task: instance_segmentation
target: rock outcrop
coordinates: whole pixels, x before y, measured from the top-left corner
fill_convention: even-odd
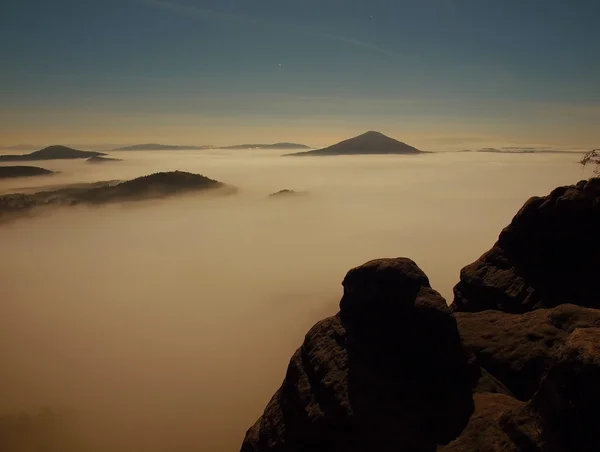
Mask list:
[[[600,247],[596,234],[600,229],[600,179],[558,188],[549,195],[530,199],[501,234],[493,248],[472,264],[463,269],[450,316],[442,298],[430,286],[426,275],[409,259],[385,259],[373,261],[347,272],[339,314],[315,325],[291,361],[284,381],[261,417],[247,433],[241,452],[284,451],[430,451],[449,452],[547,452],[600,450],[600,432],[596,425],[596,410],[600,403]]]
[[[512,313],[522,313],[542,308],[550,308],[566,303],[600,309],[600,266],[598,262],[600,254],[600,241],[597,237],[600,226],[600,179],[592,179],[573,186],[558,187],[547,196],[531,198],[516,215],[509,226],[502,231],[496,244],[475,262],[462,269],[459,282],[454,290],[453,312],[476,312],[491,309]]]
[[[505,413],[520,409],[526,404],[504,394],[494,393],[475,393],[474,398],[475,410],[467,426],[460,436],[449,444],[438,448],[438,452],[515,452],[522,449],[517,448],[507,432],[498,424],[504,419]],[[535,452],[535,449],[528,449]]]
[[[600,244],[596,237],[600,223],[600,180],[592,179],[573,186],[556,188],[549,196],[530,199],[502,232],[495,246],[475,262],[462,270],[460,282],[455,288],[454,312],[463,342],[484,370],[475,395],[475,412],[463,433],[454,441],[440,450],[445,452],[488,451],[497,452],[532,451],[547,452],[600,450],[600,433],[595,425],[596,409],[600,402],[600,294],[598,290],[600,282]],[[489,390],[490,377],[503,383],[510,392],[493,394]]]
[[[339,313],[316,324],[307,334],[304,342],[291,359],[284,382],[267,406],[262,416],[248,431],[242,447],[242,452],[273,451],[434,451],[437,444],[445,444],[457,437],[465,426],[473,410],[472,387],[479,370],[469,361],[459,337],[456,323],[443,298],[431,288],[427,277],[414,262],[406,258],[374,260],[349,271],[343,282],[344,291]]]
[[[522,451],[543,452],[592,451],[600,450],[600,435],[597,428],[597,409],[600,398],[600,328],[581,328],[574,331],[560,348],[557,359],[544,377],[538,390],[529,402],[521,402],[502,394],[475,394],[475,412],[461,436],[447,446],[440,448],[439,452],[461,452],[474,451],[507,452]]]
[[[597,425],[598,405],[600,398],[600,328],[584,328],[575,330],[566,342],[556,364],[550,369],[539,390],[528,405],[529,410],[538,416],[542,439],[547,446],[547,450],[558,451],[600,450],[600,436]]]
[[[600,328],[600,310],[590,309],[572,305],[562,305],[552,309],[543,309],[520,315],[491,310],[477,313],[455,313],[461,337],[468,349],[473,352],[482,368],[505,385],[515,397],[521,400],[529,400],[538,389],[541,381],[550,367],[556,363],[562,348],[576,328]]]

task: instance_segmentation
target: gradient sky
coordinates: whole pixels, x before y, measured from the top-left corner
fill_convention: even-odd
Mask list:
[[[177,144],[219,144],[249,142],[297,141],[315,145],[327,144],[373,128],[423,148],[466,147],[470,143],[532,144],[583,147],[600,146],[600,1],[591,0],[213,0],[3,0],[0,5],[0,145],[23,143],[112,143],[165,142]]]

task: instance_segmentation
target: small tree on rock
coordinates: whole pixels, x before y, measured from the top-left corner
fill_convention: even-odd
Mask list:
[[[581,162],[583,166],[591,165],[595,165],[594,173],[594,177],[600,177],[600,149],[595,149],[585,154]]]

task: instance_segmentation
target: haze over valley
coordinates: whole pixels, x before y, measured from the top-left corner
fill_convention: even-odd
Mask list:
[[[343,276],[347,269],[375,257],[409,255],[427,272],[433,285],[449,300],[460,269],[485,251],[527,198],[584,177],[576,154],[513,155],[474,153],[439,153],[411,155],[281,158],[285,151],[251,150],[239,151],[189,150],[161,152],[110,151],[108,157],[123,160],[109,165],[88,165],[84,159],[40,161],[54,175],[0,180],[0,193],[33,193],[67,185],[129,180],[158,172],[179,170],[202,175],[239,188],[234,196],[195,195],[98,207],[68,207],[0,224],[0,245],[4,257],[0,263],[5,294],[0,313],[0,360],[12,363],[4,374],[2,413],[35,412],[43,407],[67,407],[75,411],[79,434],[100,451],[127,451],[134,445],[143,451],[182,450],[234,451],[283,377],[289,357],[313,322],[336,311]],[[271,201],[268,195],[285,189],[301,192],[306,196],[280,196]]]
[[[600,451],[600,434],[596,425],[600,368],[600,88],[600,1],[444,0],[18,0],[0,5],[0,452],[545,452]]]

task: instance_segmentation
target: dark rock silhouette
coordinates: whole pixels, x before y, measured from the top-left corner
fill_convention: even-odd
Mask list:
[[[513,313],[522,313],[536,309],[553,307],[563,303],[569,303],[587,307],[600,308],[600,266],[598,260],[600,253],[600,241],[596,238],[600,227],[600,178],[587,181],[581,181],[577,185],[560,187],[545,197],[533,197],[524,205],[511,222],[501,233],[495,245],[475,262],[462,269],[459,283],[454,289],[453,310],[474,312],[492,309]]]
[[[86,163],[97,164],[108,163],[115,162],[119,162],[123,160],[121,159],[111,158],[99,156],[87,158]]]
[[[549,196],[530,199],[501,234],[494,248],[461,272],[461,282],[455,287],[454,315],[449,317],[442,298],[430,287],[427,278],[410,259],[386,259],[373,261],[350,271],[344,280],[344,291],[338,315],[318,323],[307,335],[302,347],[293,355],[283,384],[254,426],[247,433],[242,452],[285,451],[433,450],[437,443],[439,452],[517,452],[600,451],[600,433],[595,423],[600,397],[600,265],[600,243],[596,238],[600,220],[600,179],[555,189]],[[475,407],[464,430],[464,420]],[[456,338],[455,320],[461,339]],[[469,396],[472,387],[474,406]]]
[[[574,305],[565,304],[552,309],[542,309],[520,315],[491,310],[475,313],[455,313],[463,343],[474,353],[480,366],[504,384],[519,400],[529,400],[537,390],[541,381],[550,367],[556,362],[563,346],[576,328],[600,327],[600,310],[584,308]]]
[[[53,145],[32,153],[23,155],[0,155],[0,161],[26,161],[49,160],[76,159],[81,159],[105,155],[104,153],[91,151],[82,151],[59,145]]]
[[[54,172],[46,169],[37,167],[29,166],[0,166],[0,179],[23,177],[41,176],[54,174]]]
[[[505,413],[522,408],[525,404],[505,394],[493,393],[475,393],[474,398],[475,410],[467,426],[460,436],[449,444],[438,448],[438,452],[515,452],[523,450],[540,451],[536,448],[524,449],[518,448],[499,424]]]
[[[32,194],[15,194],[0,196],[0,220],[10,219],[16,216],[25,214],[38,207],[47,207],[72,206],[82,204],[96,204],[157,199],[172,196],[207,191],[229,194],[237,192],[236,188],[200,175],[179,171],[158,173],[123,182],[110,182],[90,184],[79,184],[75,186]]]
[[[326,148],[304,152],[289,154],[284,156],[324,156],[347,155],[355,155],[364,154],[368,155],[385,154],[419,154],[424,152],[411,146],[375,131],[370,131],[361,135],[341,142]]]
[[[494,452],[523,451],[542,452],[591,451],[600,450],[600,434],[597,428],[596,416],[600,395],[600,328],[577,328],[569,336],[559,350],[555,361],[551,364],[538,389],[529,402],[522,402],[502,394],[475,394],[475,412],[461,436],[447,446],[440,448],[440,452],[490,451]]]
[[[458,334],[456,323],[443,298],[430,287],[427,276],[410,259],[398,258],[372,261],[349,271],[343,282],[344,290],[339,313],[316,324],[307,334],[304,342],[291,359],[284,382],[267,406],[262,417],[248,431],[242,447],[242,452],[261,451],[434,451],[437,444],[447,443],[460,434],[473,411],[472,386],[477,372],[468,360]]]
[[[600,179],[592,180],[553,190],[550,196],[531,198],[502,232],[495,247],[461,272],[461,282],[456,286],[452,320],[425,276],[411,260],[399,259],[373,261],[350,271],[344,281],[344,295],[340,303],[340,313],[317,324],[307,335],[304,343],[292,358],[284,382],[255,425],[248,431],[241,451],[274,451],[433,450],[436,443],[440,452],[494,451],[501,452],[529,451],[544,452],[600,450],[600,432],[596,426],[596,408],[600,403],[600,265],[600,242],[595,238],[600,225]],[[463,395],[473,388],[474,411],[463,431],[464,417],[469,415],[472,406]],[[457,341],[450,324],[456,321],[461,338]],[[438,375],[456,375],[441,382]],[[453,396],[442,395],[451,387]]]
[[[592,179],[573,186],[556,188],[550,195],[530,199],[502,232],[496,246],[461,272],[461,281],[456,287],[453,307],[462,340],[483,370],[475,395],[475,411],[467,427],[457,439],[439,450],[444,452],[491,451],[527,451],[544,452],[600,450],[600,435],[595,420],[600,398],[600,301],[598,295],[598,252],[600,248],[596,236],[600,220],[600,180]],[[505,385],[509,392],[498,391],[490,382],[490,378]]]
[[[584,450],[600,450],[600,436],[597,425],[597,412],[600,399],[600,328],[582,328],[574,330],[566,342],[555,365],[550,369],[540,388],[531,401],[528,408],[539,417],[539,423],[543,442],[548,445],[547,450],[563,450],[567,451]],[[517,427],[521,426],[517,423],[513,423]]]

